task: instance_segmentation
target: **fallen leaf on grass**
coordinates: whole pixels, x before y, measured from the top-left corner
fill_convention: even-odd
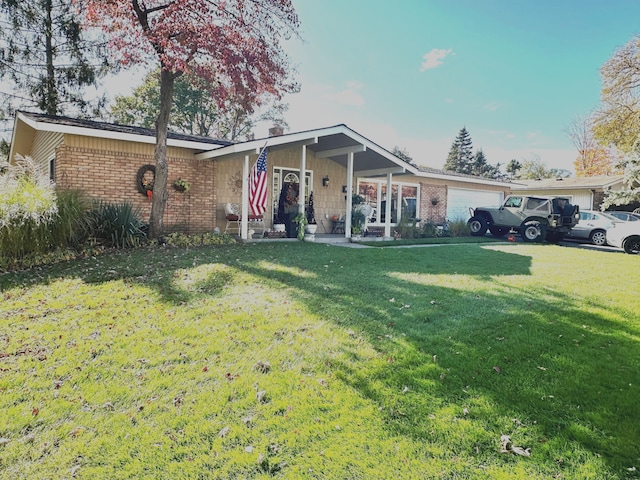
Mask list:
[[[253,365],[252,370],[256,371],[260,373],[267,373],[270,371],[271,367],[270,363],[267,361],[258,361]]]
[[[498,366],[494,366],[493,369],[495,371],[498,373],[502,372],[501,371],[500,367]]]
[[[76,427],[70,431],[69,435],[75,438],[81,435],[85,430],[85,428],[81,426],[78,426]]]
[[[230,427],[226,426],[227,427],[222,428],[218,435],[219,438],[223,438],[227,436],[230,432],[231,431]]]
[[[11,440],[9,438],[3,437],[1,438],[0,439],[0,447],[1,445],[5,445],[9,443],[10,443]]]
[[[501,442],[501,448],[500,453],[510,453],[522,456],[527,456],[527,457],[531,455],[531,449],[529,448],[524,449],[523,447],[514,446],[509,436],[507,435],[502,435],[500,440]]]

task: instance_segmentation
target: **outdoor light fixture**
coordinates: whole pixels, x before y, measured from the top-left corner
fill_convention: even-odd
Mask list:
[[[322,181],[323,188],[324,187],[328,187],[330,182],[329,176],[327,175],[325,175]]]

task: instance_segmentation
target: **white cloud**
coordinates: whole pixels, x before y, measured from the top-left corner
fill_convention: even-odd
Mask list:
[[[423,62],[421,66],[420,71],[422,72],[426,70],[435,68],[442,64],[442,60],[448,56],[453,56],[455,54],[452,49],[434,49],[429,52],[423,55]]]

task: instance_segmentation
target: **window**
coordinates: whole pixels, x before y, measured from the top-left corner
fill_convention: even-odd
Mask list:
[[[55,182],[55,157],[49,161],[49,179],[53,182]]]
[[[391,196],[391,223],[397,223],[403,216],[407,218],[414,219],[419,217],[419,187],[417,184],[401,183],[392,183]],[[386,179],[374,180],[367,179],[358,182],[358,194],[364,198],[364,203],[372,207],[373,210],[368,222],[377,224],[385,223],[387,196],[387,184]]]
[[[509,197],[505,202],[504,206],[507,207],[519,208],[522,202],[522,197]]]

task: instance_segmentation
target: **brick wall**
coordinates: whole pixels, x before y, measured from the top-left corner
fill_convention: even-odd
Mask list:
[[[129,202],[140,209],[142,220],[146,222],[149,218],[151,203],[149,199],[138,191],[136,181],[138,169],[144,165],[156,163],[151,155],[138,154],[73,147],[62,145],[56,150],[56,182],[59,188],[83,190],[89,197],[111,202]],[[164,220],[165,231],[181,231],[187,233],[211,231],[216,226],[216,196],[214,179],[216,174],[216,163],[210,160],[199,161],[194,159],[176,158],[169,158],[168,189],[168,195]],[[179,177],[191,183],[190,191],[186,193],[177,192],[170,186]]]
[[[445,222],[446,217],[447,197],[447,189],[446,185],[440,185],[421,182],[420,187],[421,192],[420,199],[420,217],[422,221],[430,221],[437,224],[441,224]]]

